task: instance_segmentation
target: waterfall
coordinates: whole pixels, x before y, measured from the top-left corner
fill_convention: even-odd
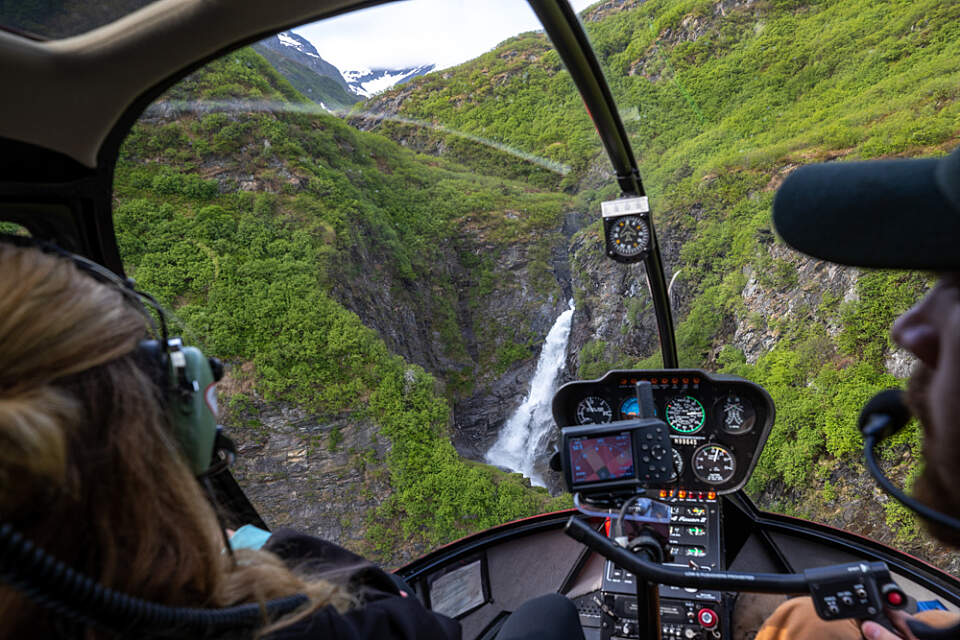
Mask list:
[[[554,424],[551,411],[551,401],[557,386],[557,379],[565,364],[567,346],[574,310],[572,300],[569,308],[558,317],[545,339],[527,395],[522,403],[507,420],[494,444],[486,454],[486,462],[519,472],[530,479],[532,484],[544,486],[542,478],[533,468],[538,455],[542,455]]]

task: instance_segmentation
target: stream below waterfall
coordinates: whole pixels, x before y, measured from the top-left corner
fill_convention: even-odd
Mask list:
[[[546,337],[526,396],[521,404],[510,416],[502,428],[497,439],[485,456],[487,463],[521,473],[537,486],[545,486],[544,480],[536,468],[538,458],[544,456],[554,424],[551,409],[552,398],[557,388],[557,382],[564,368],[568,341],[571,329],[574,308],[571,300],[570,307],[559,316]]]

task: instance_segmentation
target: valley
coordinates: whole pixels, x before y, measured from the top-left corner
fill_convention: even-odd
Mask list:
[[[574,299],[565,370],[560,379],[596,377],[612,367],[659,367],[656,331],[642,267],[626,268],[604,259],[598,223],[599,202],[619,195],[589,120],[558,57],[542,33],[524,33],[468,63],[427,74],[363,99],[334,78],[317,80],[283,63],[262,43],[230,54],[179,83],[135,126],[116,175],[116,221],[123,257],[137,282],[174,309],[183,330],[230,364],[220,401],[243,454],[235,474],[270,525],[292,525],[328,537],[395,566],[441,543],[508,520],[571,504],[483,462],[506,420],[525,398],[546,335]],[[651,199],[671,290],[682,366],[742,375],[767,387],[778,406],[778,420],[748,491],[761,506],[849,528],[960,570],[960,561],[927,539],[911,515],[871,487],[860,462],[856,413],[874,391],[901,383],[912,363],[887,340],[885,327],[930,284],[923,275],[847,270],[790,252],[773,234],[768,216],[774,191],[791,169],[808,162],[942,154],[958,144],[959,10],[930,0],[890,9],[889,3],[737,0],[605,0],[581,15],[624,115]],[[901,481],[913,476],[920,453],[917,428],[902,432],[883,455]],[[343,118],[302,108],[310,102],[344,114]],[[270,109],[243,109],[244,101],[268,102]],[[188,101],[194,109],[163,108]]]

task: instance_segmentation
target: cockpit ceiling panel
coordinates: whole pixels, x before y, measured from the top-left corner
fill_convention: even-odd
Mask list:
[[[73,3],[66,6],[60,3],[15,3],[0,3],[0,26],[39,39],[51,40],[75,36],[105,25],[133,12],[157,0],[123,0],[109,3]]]
[[[86,166],[95,168],[100,148],[125,112],[152,88],[199,62],[244,42],[250,42],[298,24],[376,2],[357,0],[280,0],[272,3],[259,0],[158,0],[119,19],[75,37],[48,41],[37,41],[0,30],[0,85],[18,88],[9,99],[0,101],[0,137],[26,142],[67,155]]]

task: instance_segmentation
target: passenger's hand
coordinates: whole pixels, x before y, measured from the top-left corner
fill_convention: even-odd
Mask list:
[[[909,631],[905,621],[911,618],[911,616],[901,611],[897,611],[887,610],[886,613],[891,622],[899,631],[899,636],[883,626],[873,621],[864,621],[861,627],[864,637],[868,640],[900,640],[904,638],[908,640],[918,640]]]

